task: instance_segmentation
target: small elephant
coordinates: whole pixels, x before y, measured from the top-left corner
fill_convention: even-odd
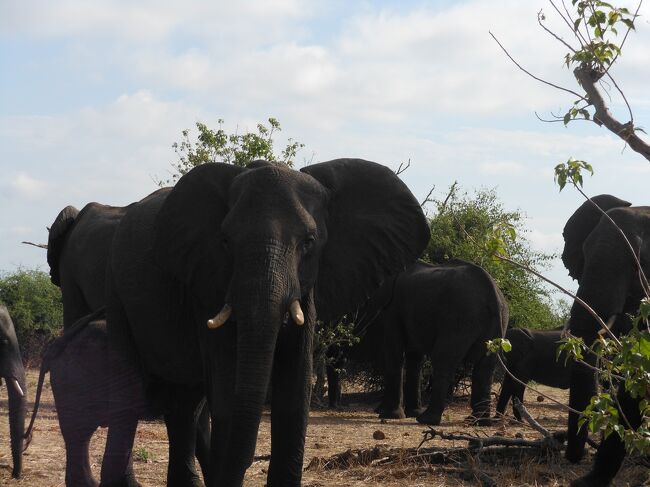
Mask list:
[[[34,408],[27,435],[31,434],[37,414],[45,375],[49,372],[60,428],[66,445],[66,475],[65,479],[67,487],[95,487],[99,484],[92,476],[89,458],[89,443],[96,429],[108,426],[110,377],[108,361],[108,342],[105,315],[105,308],[101,309],[80,319],[65,330],[64,334],[52,342],[43,354]],[[133,474],[132,466],[130,464],[125,485],[132,486],[139,486]],[[201,417],[196,423],[205,423],[209,420],[207,408],[203,408]],[[149,414],[155,415],[152,409]]]
[[[7,388],[9,416],[10,440],[13,465],[12,478],[20,478],[22,471],[22,458],[25,441],[26,389],[26,376],[14,327],[13,323],[6,307],[0,304],[0,379],[3,378]]]
[[[480,424],[488,424],[490,420],[490,392],[496,357],[486,353],[485,341],[503,336],[508,322],[508,308],[504,297],[491,276],[479,266],[460,260],[456,260],[437,265],[416,262],[383,286],[361,313],[372,321],[367,327],[366,335],[363,339],[379,345],[383,360],[385,386],[383,400],[378,409],[381,418],[401,418],[414,415],[420,423],[439,425],[447,401],[449,389],[457,369],[464,362],[473,364],[471,402],[473,417],[478,419]],[[424,354],[430,355],[433,370],[430,403],[425,410],[421,405],[420,375]],[[402,369],[406,360],[406,371],[403,389]]]
[[[639,280],[638,268],[631,250],[619,231],[624,233],[634,252],[638,256],[645,275],[650,275],[650,239],[646,238],[650,233],[650,207],[640,206],[636,207],[625,201],[611,195],[604,194],[596,196],[582,204],[567,221],[563,231],[565,243],[562,259],[571,276],[579,281],[577,296],[589,305],[606,322],[616,321],[615,329],[623,333],[630,325],[627,316],[636,313],[644,293]],[[576,480],[572,485],[579,486],[604,486],[609,484],[618,471],[625,455],[625,447],[618,434],[611,434],[600,443],[592,470],[586,476]],[[571,368],[569,404],[573,410],[583,411],[597,391],[597,382],[593,370],[588,365],[595,366],[595,356],[587,353],[584,359],[588,366],[575,363]],[[581,339],[589,346],[599,337],[600,324],[576,301],[572,306],[569,323],[570,332]],[[565,455],[569,461],[578,462],[582,458],[588,433],[586,427],[578,428],[579,415],[570,411],[568,423],[568,442]],[[632,428],[637,428],[642,423],[638,405],[640,399],[633,399],[625,392],[623,387],[619,387],[617,400]]]
[[[570,378],[570,362],[565,364],[564,356],[560,356],[556,361],[556,351],[562,336],[562,328],[551,330],[531,330],[523,328],[509,328],[506,333],[506,337],[512,345],[512,350],[505,354],[506,365],[511,373],[525,384],[532,380],[541,384],[562,389],[568,389]],[[525,386],[515,381],[510,375],[506,373],[503,382],[496,409],[497,416],[502,416],[510,399],[514,396],[523,404]],[[521,414],[513,405],[513,414],[517,420],[521,420]]]

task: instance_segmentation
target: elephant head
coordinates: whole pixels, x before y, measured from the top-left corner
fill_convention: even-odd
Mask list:
[[[603,215],[594,205],[593,202],[605,212],[613,208],[622,207],[628,207],[632,204],[614,196],[606,194],[591,197],[592,202],[586,200],[572,215],[567,221],[563,230],[563,235],[565,244],[562,256],[563,263],[572,278],[580,281],[584,266],[583,245],[586,239],[598,223]]]
[[[417,200],[393,172],[379,164],[357,159],[341,159],[308,166],[299,171],[259,160],[246,168],[223,164],[204,164],[182,177],[166,199],[157,216],[153,249],[158,265],[170,272],[193,292],[198,325],[207,345],[218,351],[203,360],[214,429],[220,436],[217,441],[213,435],[213,454],[219,458],[219,485],[239,485],[253,455],[263,402],[272,371],[272,455],[268,485],[299,485],[311,380],[311,342],[315,320],[331,320],[355,308],[388,277],[419,257],[429,238],[429,228]],[[221,309],[211,324],[209,331],[205,322]]]
[[[26,410],[26,378],[16,335],[12,321],[6,308],[0,304],[0,377],[4,379],[7,388],[9,408],[10,436],[13,465],[12,477],[16,478],[20,477],[22,469],[22,457],[24,441],[24,425]]]

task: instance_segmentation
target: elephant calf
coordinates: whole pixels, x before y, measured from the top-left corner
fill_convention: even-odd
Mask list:
[[[66,487],[94,487],[99,484],[92,476],[89,458],[89,444],[92,436],[98,427],[106,427],[108,423],[110,377],[108,357],[108,341],[105,316],[104,308],[82,318],[67,328],[62,336],[53,341],[43,355],[34,409],[26,437],[30,436],[37,413],[45,375],[49,372],[60,428],[66,445]],[[209,452],[209,424],[204,424],[209,420],[205,407],[201,418],[202,428],[197,428],[198,433],[204,432],[206,436],[197,440],[198,449],[203,455],[202,462],[206,465]],[[132,466],[129,466],[126,485],[132,487],[139,486],[133,474]]]
[[[382,418],[400,418],[416,415],[418,422],[435,425],[439,424],[446,405],[449,387],[459,366],[464,362],[473,363],[471,403],[473,416],[482,424],[489,422],[491,401],[490,393],[496,356],[486,354],[486,340],[503,337],[508,321],[507,303],[491,276],[479,266],[458,259],[438,266],[421,262],[414,263],[394,279],[386,283],[363,312],[372,320],[363,339],[379,345],[383,363],[385,382],[384,398],[378,410]],[[430,356],[433,370],[431,399],[428,408],[421,408],[420,373],[425,353]],[[402,405],[402,369],[406,360],[406,380],[404,386],[404,409]]]
[[[546,330],[531,330],[523,328],[513,328],[507,330],[506,337],[512,345],[512,350],[505,355],[506,364],[510,372],[525,384],[532,380],[541,384],[562,389],[568,389],[570,381],[570,363],[565,364],[564,356],[560,356],[556,361],[556,352],[562,333],[562,329]],[[496,408],[497,416],[503,415],[507,404],[513,396],[523,403],[525,386],[515,381],[511,376],[506,373]],[[518,410],[513,406],[513,414],[517,420],[521,420],[521,416]]]

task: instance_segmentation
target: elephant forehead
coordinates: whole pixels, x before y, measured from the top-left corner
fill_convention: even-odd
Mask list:
[[[327,199],[327,192],[319,183],[309,176],[287,168],[272,166],[264,166],[244,173],[234,182],[229,195],[229,211],[223,223],[223,230],[234,238],[270,237],[284,240],[294,237],[302,237],[305,232],[316,232],[325,211]]]

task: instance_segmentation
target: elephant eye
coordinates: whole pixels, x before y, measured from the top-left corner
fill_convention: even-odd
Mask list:
[[[307,252],[313,248],[315,242],[315,238],[312,234],[306,237],[306,238],[303,242],[302,246],[304,252]]]

